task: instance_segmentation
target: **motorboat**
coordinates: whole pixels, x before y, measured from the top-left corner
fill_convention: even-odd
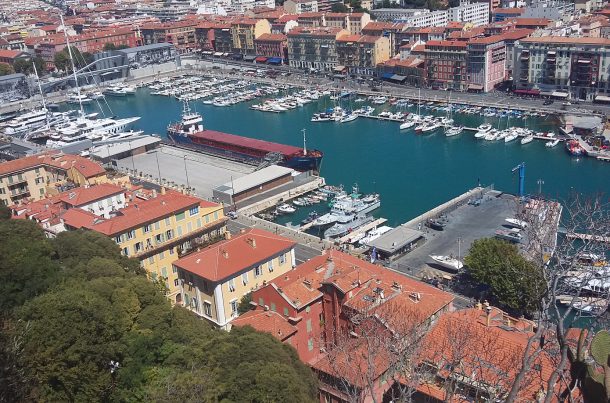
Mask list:
[[[88,97],[87,95],[81,94],[70,94],[67,99],[67,103],[72,104],[83,104],[83,105],[87,104],[91,104],[93,101],[93,99]]]
[[[457,272],[463,268],[464,266],[463,262],[458,259],[451,256],[435,255],[430,255],[430,257],[435,263],[448,270],[452,272]]]
[[[333,120],[332,116],[330,114],[324,113],[317,113],[313,115],[311,119],[311,122],[325,122]]]
[[[501,133],[497,130],[495,129],[491,129],[483,138],[487,141],[493,141],[497,140],[500,134]]]
[[[545,147],[549,148],[553,148],[553,147],[557,146],[557,144],[561,141],[558,139],[553,139],[555,140],[551,140],[545,143]]]
[[[477,138],[483,138],[492,130],[492,126],[489,124],[483,124],[478,127],[474,137]]]
[[[527,226],[527,222],[525,221],[514,218],[506,218],[505,220],[509,226],[520,229],[525,229]]]
[[[520,243],[523,237],[523,236],[518,228],[514,228],[510,230],[504,230],[500,229],[495,231],[495,237],[504,240],[515,243]]]
[[[505,143],[508,143],[515,140],[519,137],[519,133],[516,131],[511,131],[504,139]]]
[[[301,221],[301,224],[304,225],[308,224],[312,222],[319,217],[318,213],[315,211],[311,211],[306,218]]]
[[[521,144],[524,145],[529,143],[533,141],[534,140],[534,136],[532,133],[521,139]]]
[[[360,239],[359,241],[360,245],[366,246],[367,245],[374,240],[378,238],[382,235],[388,232],[394,228],[387,226],[382,226],[380,227],[372,230],[367,234]]]
[[[297,210],[296,209],[290,205],[286,203],[280,205],[276,207],[277,212],[284,214],[288,214],[293,213]]]
[[[358,117],[358,115],[353,113],[345,115],[344,115],[342,119],[341,118],[340,123],[344,123],[356,120]]]
[[[400,130],[406,130],[411,128],[416,125],[416,121],[412,119],[407,119],[407,120],[400,124]]]
[[[577,156],[586,155],[587,153],[585,149],[580,143],[577,139],[573,139],[566,142],[565,146],[568,153],[573,156]]]
[[[448,128],[445,132],[445,136],[447,137],[450,137],[458,135],[462,133],[464,129],[464,127],[462,126],[456,126]]]
[[[352,220],[348,222],[342,223],[336,223],[331,227],[324,231],[324,238],[330,238],[339,237],[345,235],[354,230],[368,223],[373,221],[373,217],[368,216],[364,215],[354,215]]]

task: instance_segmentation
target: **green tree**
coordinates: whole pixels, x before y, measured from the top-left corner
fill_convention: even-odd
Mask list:
[[[0,76],[2,76],[12,74],[14,73],[13,67],[10,65],[6,63],[1,63],[0,61]]]
[[[71,73],[72,69],[68,47],[66,47],[61,51],[56,53],[54,57],[54,64],[58,70],[63,71],[67,73]],[[94,58],[92,54],[88,52],[80,52],[75,46],[70,46],[70,48],[76,69],[82,68],[92,62]]]
[[[34,74],[33,62],[36,66],[36,70],[41,77],[44,72],[45,65],[44,60],[38,56],[32,59],[26,59],[20,58],[16,60],[13,64],[13,68],[15,72],[29,75],[30,74]]]
[[[537,309],[545,290],[545,284],[542,272],[538,267],[524,258],[515,245],[495,238],[476,239],[464,261],[472,278],[480,283],[488,285],[497,301],[504,306],[520,313],[530,313]]]
[[[343,13],[347,13],[349,10],[345,4],[341,3],[334,3],[333,5],[332,3],[331,10],[332,12]]]
[[[252,300],[251,295],[252,297],[251,292],[249,292],[243,296],[240,301],[238,305],[238,312],[240,315],[251,310],[252,310],[252,306],[250,303]]]
[[[104,51],[109,51],[116,50],[116,46],[112,43],[108,42],[110,43],[106,43],[103,48]]]

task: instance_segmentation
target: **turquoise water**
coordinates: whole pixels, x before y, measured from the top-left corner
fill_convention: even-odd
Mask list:
[[[447,138],[441,133],[424,136],[415,135],[412,131],[400,131],[398,123],[362,118],[343,124],[328,122],[311,123],[310,118],[313,113],[331,104],[326,100],[280,114],[260,112],[248,109],[250,102],[227,107],[216,107],[204,104],[200,101],[191,101],[191,107],[202,114],[207,128],[275,142],[302,146],[302,129],[307,128],[307,147],[321,149],[325,154],[320,173],[331,184],[343,184],[348,188],[356,181],[363,192],[379,192],[382,197],[382,208],[374,215],[388,218],[388,225],[398,225],[476,186],[479,181],[483,185],[494,184],[496,189],[516,194],[518,183],[517,174],[510,171],[521,162],[526,162],[526,193],[538,192],[537,179],[543,179],[542,191],[550,197],[564,199],[573,191],[589,194],[610,191],[610,164],[587,158],[575,159],[569,156],[561,145],[551,149],[545,147],[544,142],[536,140],[524,146],[517,140],[508,144],[475,139],[472,132],[465,131],[458,136]],[[137,115],[143,117],[136,126],[146,132],[164,135],[168,124],[180,118],[182,104],[174,98],[148,95],[148,89],[139,89],[137,96],[118,98],[107,97],[114,114],[121,117]],[[505,128],[508,120],[480,116],[454,114],[455,122],[470,127],[475,127],[486,121]],[[527,126],[538,131],[557,131],[556,123],[550,118],[528,118]],[[523,125],[523,119],[512,119],[510,126]],[[297,217],[301,219],[309,209],[304,209]]]

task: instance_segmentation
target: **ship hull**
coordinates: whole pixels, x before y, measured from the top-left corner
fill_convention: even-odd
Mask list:
[[[168,130],[168,139],[173,143],[177,145],[189,148],[194,150],[227,158],[250,164],[257,165],[264,161],[264,157],[254,156],[249,154],[227,149],[219,146],[215,146],[204,144],[196,143],[188,136],[173,133]],[[285,157],[276,164],[300,171],[312,171],[319,172],[322,156],[283,156]]]

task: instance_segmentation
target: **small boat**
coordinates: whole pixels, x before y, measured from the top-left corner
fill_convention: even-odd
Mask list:
[[[340,123],[344,123],[352,121],[357,119],[358,117],[358,115],[356,114],[346,114],[348,115],[343,115],[345,116],[341,118]]]
[[[566,142],[565,146],[568,153],[573,156],[577,156],[586,155],[587,153],[585,149],[581,146],[578,140],[574,139],[573,139]]]
[[[401,124],[399,128],[402,130],[410,129],[412,127],[416,124],[415,120],[413,120],[409,119],[402,123]]]
[[[545,143],[545,147],[549,148],[553,148],[553,147],[557,146],[557,144],[561,141],[558,139],[553,139],[555,140],[551,140]]]
[[[288,214],[293,213],[297,210],[296,209],[288,204],[284,203],[284,204],[278,206],[276,209],[279,213]]]
[[[477,129],[477,131],[474,136],[476,138],[483,138],[492,130],[492,126],[489,124],[482,124],[484,125],[480,125]]]
[[[515,228],[511,230],[496,230],[495,235],[495,237],[511,242],[516,243],[520,243],[523,237],[518,228]]]
[[[464,128],[463,126],[455,126],[457,127],[452,127],[448,128],[445,132],[445,136],[448,137],[455,136],[460,134],[463,132]]]
[[[510,225],[508,226],[514,227],[520,229],[525,229],[527,226],[527,222],[514,218],[506,218],[505,221]]]
[[[301,222],[303,225],[308,224],[313,221],[319,217],[319,215],[317,212],[313,211],[314,212],[310,212],[306,218],[301,221],[303,222]]]
[[[521,144],[524,145],[529,143],[534,140],[534,136],[535,135],[531,134],[521,139]]]
[[[464,266],[463,262],[456,258],[450,256],[434,255],[430,255],[430,258],[437,264],[444,268],[449,270],[453,272],[457,272],[463,268]]]

